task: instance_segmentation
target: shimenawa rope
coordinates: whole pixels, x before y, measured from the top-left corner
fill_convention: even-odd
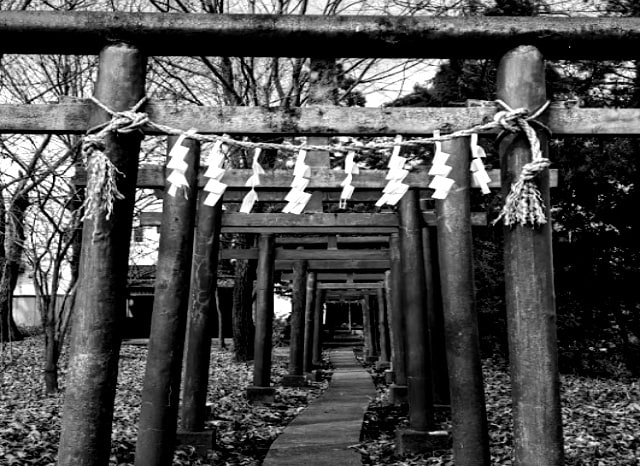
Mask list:
[[[361,152],[389,149],[396,146],[413,147],[499,129],[511,132],[523,131],[532,147],[532,161],[524,166],[519,178],[512,186],[502,211],[494,224],[502,218],[505,225],[512,226],[517,224],[537,226],[546,223],[546,219],[542,199],[533,178],[549,166],[550,161],[542,156],[537,135],[530,122],[544,126],[535,119],[547,109],[549,101],[531,115],[528,110],[523,108],[513,109],[498,99],[497,104],[505,109],[497,112],[492,121],[466,129],[435,137],[409,139],[398,142],[379,142],[366,144],[332,145],[318,145],[240,141],[227,136],[217,135],[190,134],[189,138],[205,142],[221,141],[226,144],[249,149],[266,149],[296,151],[325,151],[344,154],[352,151]],[[117,174],[122,174],[103,153],[105,136],[112,132],[120,133],[143,132],[144,128],[151,128],[170,135],[183,135],[186,131],[150,121],[148,113],[138,111],[147,101],[146,95],[128,111],[114,111],[93,96],[91,100],[111,116],[111,120],[88,130],[82,145],[82,151],[88,174],[87,188],[88,194],[85,204],[85,219],[95,217],[99,210],[107,210],[107,219],[111,214],[114,201],[123,195],[118,191],[115,180]]]

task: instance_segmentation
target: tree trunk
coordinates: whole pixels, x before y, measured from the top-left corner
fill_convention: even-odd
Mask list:
[[[17,284],[25,238],[24,229],[24,219],[26,211],[29,206],[29,201],[25,192],[17,195],[12,201],[7,212],[0,220],[8,249],[3,249],[2,266],[0,280],[0,342],[14,341],[21,340],[23,337],[16,325],[12,313],[12,305],[13,293]],[[4,204],[2,210],[4,214]]]
[[[56,310],[49,308],[48,313],[47,320],[45,324],[45,359],[44,374],[45,390],[47,394],[54,394],[58,392],[58,342],[55,333],[55,321],[52,315]]]
[[[241,362],[252,360],[254,351],[254,337],[255,329],[252,316],[252,307],[253,284],[255,272],[255,268],[251,262],[247,260],[238,260],[236,263],[235,280],[233,294],[233,336],[235,360]]]

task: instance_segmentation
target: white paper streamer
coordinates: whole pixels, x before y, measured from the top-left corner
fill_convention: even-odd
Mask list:
[[[203,189],[205,191],[210,193],[219,194],[223,194],[227,187],[227,185],[223,183],[216,179],[212,178],[206,184]]]
[[[359,174],[359,168],[355,162],[355,151],[347,152],[345,159],[345,166],[344,168],[346,175],[345,179],[341,183],[342,190],[340,196],[338,208],[340,209],[346,209],[348,200],[352,197],[355,188],[352,184],[354,174]]]
[[[252,188],[243,199],[239,212],[244,213],[250,213],[256,201],[258,201],[258,196],[256,191]]]
[[[482,158],[486,157],[486,153],[482,147],[478,144],[478,134],[476,133],[472,133],[470,139],[470,147],[473,159],[474,158]]]
[[[283,213],[290,213],[298,215],[302,213],[303,210],[306,206],[310,199],[312,194],[307,192],[295,190],[291,190],[287,195],[285,199],[289,202],[282,210]]]
[[[179,136],[175,143],[169,152],[168,156],[167,169],[172,170],[167,179],[169,185],[168,194],[174,198],[177,194],[179,189],[183,188],[185,198],[188,198],[188,182],[185,176],[185,174],[188,168],[188,165],[185,159],[189,151],[189,148],[182,145],[185,139],[197,132],[197,130],[192,128]]]
[[[307,187],[310,181],[308,178],[300,177],[294,177],[294,179],[291,184],[291,188],[294,189],[301,191],[304,191]]]
[[[482,147],[478,145],[478,133],[473,133],[470,138],[470,146],[472,158],[470,168],[474,182],[480,187],[483,194],[490,194],[489,184],[491,179],[486,171],[482,158],[486,157],[486,153]]]
[[[356,165],[355,160],[355,153],[356,152],[352,151],[348,152],[345,158],[345,173],[352,175],[355,174],[359,174],[359,167]]]
[[[222,149],[224,143],[220,140],[217,140],[214,144],[209,154],[207,161],[207,166],[212,167],[221,168],[223,164],[225,159],[225,155]]]
[[[223,193],[212,193],[214,192],[210,193],[209,192],[202,204],[213,207],[214,206],[219,202],[222,197]]]
[[[376,203],[377,208],[386,205],[396,205],[408,190],[410,186],[402,182],[410,172],[404,168],[408,158],[400,157],[401,145],[396,145],[393,149],[392,154],[388,162],[388,166],[389,170],[385,178],[388,182],[383,190],[383,194]],[[397,135],[395,139],[396,144],[402,142],[402,135]]]
[[[310,182],[311,170],[309,166],[305,162],[307,152],[305,149],[298,152],[294,169],[294,178],[291,183],[291,189],[285,197],[286,204],[282,211],[284,213],[301,214],[311,198],[311,194],[304,191]]]
[[[442,151],[442,141],[435,141],[435,149],[434,156],[431,167],[428,174],[434,177],[428,187],[436,191],[432,194],[432,199],[445,199],[455,182],[454,180],[448,177],[452,170],[451,166],[446,164],[451,155]],[[440,137],[440,130],[434,130],[433,136],[436,138]]]
[[[436,190],[432,195],[432,199],[445,199],[454,184],[454,180],[443,176],[436,175],[430,183],[429,188]]]
[[[227,187],[227,185],[221,182],[226,170],[222,167],[225,160],[225,154],[223,151],[223,142],[219,140],[214,143],[207,159],[207,163],[208,167],[204,174],[204,175],[208,180],[203,189],[208,193],[203,203],[205,205],[213,207],[220,201]]]

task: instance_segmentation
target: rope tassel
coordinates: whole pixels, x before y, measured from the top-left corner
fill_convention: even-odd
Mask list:
[[[535,131],[527,121],[538,117],[548,107],[548,102],[528,118],[519,117],[515,121],[515,125],[503,125],[507,130],[514,131],[521,130],[526,136],[530,144],[532,155],[532,161],[524,165],[517,181],[512,184],[510,191],[506,198],[505,203],[500,214],[492,223],[497,224],[502,218],[504,225],[511,227],[518,225],[536,227],[547,223],[547,219],[542,196],[535,181],[536,177],[550,166],[550,160],[542,155],[540,142]],[[496,101],[505,108],[507,112],[513,113],[513,109],[509,108],[503,101]],[[499,121],[503,112],[499,112],[495,117]]]

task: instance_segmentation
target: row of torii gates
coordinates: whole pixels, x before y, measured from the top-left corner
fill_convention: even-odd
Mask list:
[[[536,109],[545,102],[544,59],[634,59],[640,36],[639,18],[523,18],[339,17],[77,12],[3,12],[0,16],[0,52],[13,53],[100,54],[94,97],[115,111],[127,111],[145,95],[146,57],[155,55],[272,56],[310,57],[312,74],[317,73],[309,107],[293,109],[177,106],[152,101],[143,108],[153,122],[207,134],[309,136],[325,138],[332,134],[417,136],[463,129],[493,118],[496,108],[329,108],[321,71],[333,57],[410,58],[501,58],[498,73],[498,97],[514,108]],[[406,179],[412,188],[403,198],[396,213],[356,214],[221,214],[220,208],[199,208],[196,228],[196,197],[164,196],[152,331],[143,392],[136,465],[170,464],[175,433],[188,302],[190,320],[187,342],[185,405],[194,400],[193,414],[203,410],[207,351],[196,357],[194,350],[206,348],[196,324],[212,295],[195,293],[215,278],[215,242],[220,231],[259,233],[257,331],[260,357],[256,359],[254,386],[263,389],[269,386],[270,353],[267,349],[274,270],[281,252],[273,248],[276,234],[390,234],[400,260],[390,259],[392,288],[403,304],[390,306],[392,329],[404,317],[405,325],[397,329],[397,341],[403,342],[411,431],[428,433],[432,420],[429,356],[429,310],[425,308],[425,251],[426,224],[436,225],[453,429],[453,449],[456,465],[490,464],[476,318],[473,302],[468,137],[442,143],[451,157],[456,186],[445,200],[437,201],[435,213],[421,212],[419,190],[426,190],[428,178],[423,170],[414,172]],[[111,133],[105,137],[104,153],[124,175],[117,180],[124,199],[115,202],[110,218],[103,212],[84,224],[80,282],[72,335],[58,465],[108,465],[114,399],[126,289],[129,243],[136,186],[163,186],[162,170],[137,170],[142,132],[125,133]],[[514,415],[515,464],[552,466],[563,464],[550,222],[536,229],[518,226],[505,230],[505,274]],[[0,130],[5,133],[82,133],[110,119],[105,111],[87,102],[43,105],[0,105]],[[542,117],[555,135],[615,134],[638,135],[639,110],[570,109],[555,104]],[[507,189],[531,156],[527,140],[517,133],[500,139],[502,190]],[[321,192],[316,201],[338,188],[343,175],[326,168],[326,154],[315,154],[309,190]],[[354,178],[355,199],[370,200],[384,186],[384,173],[366,170]],[[292,176],[275,171],[264,176],[261,200],[279,201]],[[224,180],[230,185],[224,202],[232,202],[250,173],[231,169]],[[191,151],[187,176],[191,193],[196,191],[198,151]],[[360,260],[342,257],[339,252],[323,251],[322,263],[351,261],[352,269],[361,269]],[[549,213],[549,172],[539,177],[539,185]],[[164,134],[155,126],[144,127],[145,134]],[[545,154],[548,135],[537,131]]]

